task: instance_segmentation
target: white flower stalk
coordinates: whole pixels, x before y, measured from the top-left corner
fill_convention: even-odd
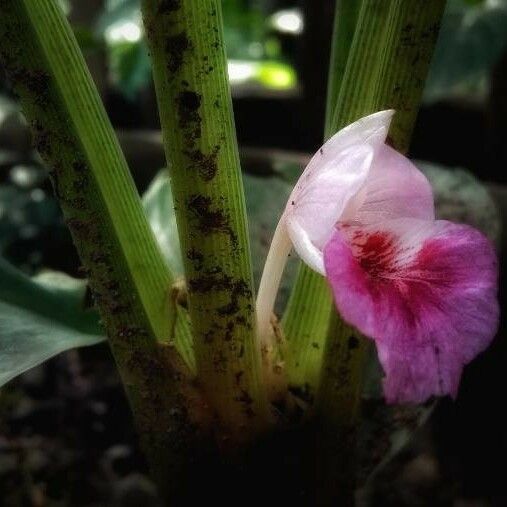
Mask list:
[[[322,250],[324,245],[331,235],[336,219],[343,211],[346,204],[358,191],[364,183],[371,165],[375,149],[384,143],[393,111],[383,111],[361,119],[338,132],[321,147],[308,164],[294,188],[275,231],[265,264],[258,292],[256,308],[259,340],[264,351],[272,347],[271,319],[280,283],[288,256],[293,245],[304,262],[317,272],[325,274]]]

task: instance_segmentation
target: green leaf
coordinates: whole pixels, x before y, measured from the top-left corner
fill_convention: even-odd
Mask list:
[[[114,82],[125,96],[129,99],[133,100],[138,92],[148,83],[151,76],[151,65],[146,45],[143,40],[136,42],[124,42],[116,44],[109,49],[110,64]]]
[[[487,91],[489,75],[495,65],[507,47],[507,0],[475,2],[460,0],[450,0],[443,19],[441,30],[425,90],[425,101],[431,102],[458,95],[473,95],[484,96]]]
[[[175,276],[182,276],[183,272],[183,264],[181,256],[181,251],[174,208],[174,202],[171,189],[170,179],[165,169],[156,176],[143,196],[142,201],[148,220],[165,259]]]
[[[87,282],[73,279],[61,273],[46,273],[31,279],[0,258],[0,386],[27,370],[68,349],[97,344],[105,339],[99,326],[97,314],[93,311],[84,309],[84,298]]]
[[[460,168],[452,168],[432,163],[421,161],[415,161],[417,166],[427,177],[432,187],[435,203],[436,218],[467,224],[479,230],[498,246],[500,244],[502,224],[500,213],[487,187],[481,182],[468,170]]]

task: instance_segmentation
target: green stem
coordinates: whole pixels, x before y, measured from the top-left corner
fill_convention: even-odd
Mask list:
[[[381,2],[377,0],[363,0],[355,35],[352,44],[342,86],[332,120],[331,125],[335,131],[365,115],[383,109],[396,109],[389,136],[389,140],[398,151],[406,152],[409,146],[412,132],[419,108],[425,82],[439,30],[440,22],[445,6],[445,0],[389,0]]]
[[[357,470],[356,440],[360,415],[363,372],[370,344],[368,340],[358,335],[357,331],[343,322],[337,312],[332,312],[324,354],[324,364],[322,370],[322,380],[319,386],[316,403],[318,419],[317,448],[318,461],[316,465],[318,471],[317,504],[328,505],[330,498],[339,505],[352,506]]]
[[[194,377],[197,375],[197,368],[193,345],[193,339],[190,320],[187,309],[177,306],[177,316],[174,335],[174,345],[180,354],[185,363]]]
[[[387,23],[389,29],[385,36],[386,42],[384,46],[378,69],[378,77],[373,97],[373,111],[391,108],[397,110],[390,128],[389,141],[399,152],[406,153],[409,147],[434,49],[437,40],[446,0],[396,0],[389,12]]]
[[[358,104],[349,100],[347,94],[354,92],[350,85],[354,76],[362,69],[377,75],[371,69],[376,68],[377,48],[371,45],[372,31],[382,23],[389,2],[346,0],[337,0],[330,66],[329,73],[325,133],[326,140],[346,124],[348,114],[342,109],[360,107],[368,100],[368,80],[356,82],[364,96],[357,100]],[[294,287],[282,322],[285,335],[290,344],[286,364],[288,380],[290,387],[311,402],[315,396],[321,374],[323,353],[329,326],[329,321],[333,308],[330,291],[324,278],[304,265],[300,265]],[[358,62],[349,57],[353,41],[360,41],[364,48],[364,54]],[[370,58],[365,68],[365,58]]]
[[[329,125],[332,133],[336,132],[348,124],[367,114],[374,112],[374,91],[380,78],[378,70],[381,64],[381,59],[386,32],[390,29],[388,25],[390,8],[393,4],[393,0],[363,0],[359,12],[353,39],[350,48],[347,62],[335,108],[330,119]]]
[[[326,138],[330,137],[335,131],[332,126],[332,120],[346,67],[351,44],[353,39],[360,7],[362,0],[337,0],[335,11],[330,64],[329,69],[326,110],[325,133]]]
[[[325,418],[333,422],[340,421],[339,426],[330,425],[335,429],[344,428],[353,428],[358,418],[362,385],[362,372],[369,342],[363,338],[359,338],[356,330],[342,321],[337,312],[333,312],[331,319],[325,350],[325,363],[322,370],[323,381],[321,382],[318,394],[317,404],[320,410],[325,413]],[[328,403],[330,399],[333,403]]]
[[[397,110],[389,135],[390,142],[403,152],[407,149],[420,102],[422,90],[436,40],[439,24],[445,5],[445,0],[391,0],[380,2],[376,0],[364,0],[350,52],[349,59],[333,121],[337,127],[341,127],[365,115],[381,109],[392,108]],[[331,335],[324,358],[324,371],[319,397],[320,409],[338,425],[340,417],[348,418],[352,415],[338,407],[333,408],[333,403],[343,404],[343,394],[334,396],[329,384],[337,386],[332,375],[326,375],[325,371],[331,371],[345,361],[354,361],[355,366],[350,372],[350,376],[357,379],[361,377],[355,369],[361,367],[362,362],[347,350],[345,356],[340,352],[346,349],[332,345],[339,337],[350,332],[338,323],[330,328]],[[352,401],[360,392],[354,382],[347,381]],[[355,354],[363,355],[364,347],[357,347]],[[343,393],[343,387],[339,386],[339,393]]]
[[[329,138],[342,127],[351,122],[351,118],[360,110],[371,112],[370,89],[377,75],[379,43],[379,31],[382,35],[390,1],[366,0],[360,2],[349,0],[338,1],[333,35],[331,61],[329,74],[325,137]],[[310,401],[314,399],[321,376],[324,349],[328,332],[331,314],[334,310],[328,285],[324,278],[302,265],[299,270],[283,321],[285,335],[290,344],[287,361],[287,373],[290,386]]]
[[[333,117],[333,125],[338,129],[363,116],[382,109],[392,108],[397,110],[389,135],[389,142],[402,152],[407,151],[420,102],[424,83],[428,70],[446,0],[384,0],[364,0],[361,9],[338,102]],[[326,470],[335,470],[333,482],[322,473],[323,485],[334,485],[327,494],[340,500],[341,504],[352,506],[355,463],[355,436],[359,419],[360,403],[364,366],[369,343],[354,330],[342,323],[337,314],[334,314],[329,327],[323,359],[323,365],[317,400],[317,412],[322,425],[320,438],[328,452],[322,457]]]
[[[178,353],[162,354],[158,343],[170,338],[175,316],[174,306],[168,294],[172,277],[162,258],[145,217],[129,171],[70,27],[55,0],[0,0],[0,59],[22,103],[24,113],[31,126],[36,147],[48,166],[55,191],[72,234],[109,338],[110,345],[130,401],[147,455],[155,475],[163,489],[178,489],[178,480],[168,482],[166,478],[191,465],[193,442],[197,437],[196,422],[201,408],[188,388],[187,371],[182,365]]]
[[[165,148],[171,169],[171,180],[188,289],[188,303],[193,332],[199,379],[226,432],[236,440],[245,440],[265,424],[268,413],[266,398],[261,379],[261,356],[255,333],[254,296],[245,206],[222,31],[221,2],[216,0],[142,0],[144,22],[151,52]]]
[[[314,400],[320,376],[324,345],[333,306],[331,296],[327,282],[323,277],[301,263],[298,271],[297,276],[282,322],[283,331],[288,343],[286,362],[286,371],[289,387],[301,397],[311,404]]]

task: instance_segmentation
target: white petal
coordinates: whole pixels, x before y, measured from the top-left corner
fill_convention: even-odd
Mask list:
[[[342,153],[333,161],[331,169],[318,172],[297,192],[292,193],[284,214],[295,219],[314,245],[321,250],[334,232],[334,228],[350,200],[354,198],[365,182],[373,160],[374,150],[368,145],[359,145]]]
[[[300,225],[295,217],[289,216],[285,218],[288,233],[294,248],[303,262],[304,262],[312,269],[320,274],[325,275],[325,271],[322,250],[317,248],[312,242],[305,229]]]
[[[385,143],[394,112],[394,110],[384,110],[364,117],[349,125],[338,132],[334,137],[338,137],[344,149],[351,146],[365,143],[370,144],[373,148],[377,148],[381,146]],[[337,143],[338,139],[333,142]]]
[[[298,181],[290,197],[282,218],[286,220],[290,236],[299,255],[310,267],[323,274],[322,250],[334,231],[335,226],[340,219],[343,212],[365,184],[375,156],[384,144],[394,111],[386,110],[367,116],[344,128],[329,140],[314,156]]]
[[[385,142],[391,121],[394,114],[394,110],[384,110],[362,118],[342,129],[328,140],[316,153],[307,166],[301,176],[296,186],[304,187],[306,181],[311,178],[314,173],[321,172],[325,168],[329,168],[344,151],[357,146],[368,145],[372,147],[375,151],[381,147]]]

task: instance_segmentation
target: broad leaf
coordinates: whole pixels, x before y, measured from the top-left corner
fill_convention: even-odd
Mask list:
[[[433,189],[437,218],[470,225],[478,229],[498,246],[500,242],[502,225],[499,211],[492,196],[486,186],[467,170],[459,168],[451,168],[423,161],[415,161],[416,165],[427,177]]]
[[[489,77],[494,66],[507,48],[507,0],[486,0],[482,1],[460,0],[450,0],[447,5],[425,90],[425,100],[430,102],[458,95],[467,95],[483,96],[487,90]]]
[[[93,311],[84,309],[85,282],[73,279],[63,274],[43,274],[33,280],[0,258],[0,386],[4,384],[16,376],[65,350],[82,346],[92,345],[104,340],[99,327],[97,314]]]
[[[143,205],[149,222],[165,258],[173,273],[177,275],[182,275],[184,270],[181,256],[179,239],[177,229],[176,219],[174,211],[174,203],[167,171],[161,171],[152,182],[143,197]]]

